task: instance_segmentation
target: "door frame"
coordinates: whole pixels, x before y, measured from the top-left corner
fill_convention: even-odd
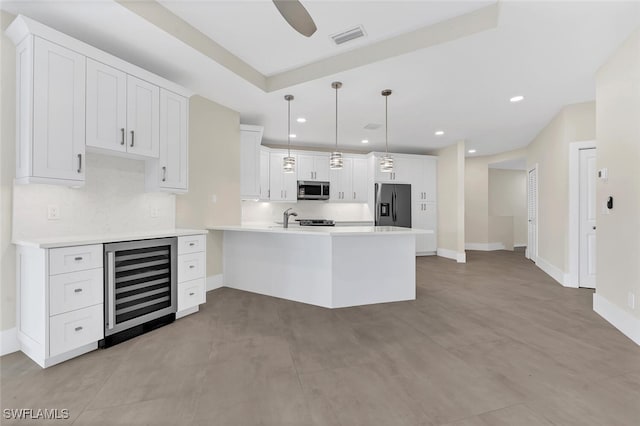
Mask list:
[[[569,237],[568,241],[569,253],[569,271],[565,279],[564,285],[568,287],[579,288],[579,261],[580,239],[580,150],[597,148],[596,140],[589,140],[587,141],[578,141],[569,144],[569,208],[568,225]]]
[[[527,230],[527,245],[525,253],[525,257],[530,260],[537,264],[539,248],[539,176],[540,178],[539,169],[539,164],[535,163],[532,167],[527,167],[527,213],[529,208],[529,175],[532,170],[536,170],[536,182],[535,187],[536,200],[535,213],[536,217],[535,238],[536,243],[535,246],[535,253],[531,253],[530,250],[531,244],[529,240],[529,228]],[[526,226],[530,227],[529,226],[528,221]],[[528,218],[528,212],[527,215]]]

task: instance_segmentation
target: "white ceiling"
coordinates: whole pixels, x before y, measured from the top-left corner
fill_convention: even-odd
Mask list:
[[[3,2],[0,7],[12,13],[22,13],[187,87],[206,97],[240,112],[242,123],[265,125],[265,142],[282,143],[286,140],[286,92],[295,95],[292,107],[294,117],[303,116],[308,120],[304,125],[293,122],[297,145],[329,147],[334,141],[334,93],[330,86],[331,81],[340,80],[345,84],[340,91],[340,146],[364,151],[384,149],[384,128],[369,132],[362,128],[368,123],[384,123],[384,101],[379,92],[387,87],[395,91],[389,99],[390,150],[404,152],[426,152],[463,139],[482,156],[525,146],[564,105],[595,99],[595,72],[622,41],[640,26],[640,2],[505,2],[500,4],[500,18],[497,28],[272,92],[266,93],[198,51],[111,0],[77,2]],[[364,24],[371,37],[361,43],[371,43],[374,37],[386,37],[430,23],[436,14],[442,19],[477,5],[446,3],[455,5],[450,9],[441,3],[395,1],[388,33],[381,28],[380,2],[303,2],[320,27],[319,45],[304,46],[305,39],[292,31],[269,2],[203,2],[181,4],[179,14],[194,26],[201,27],[205,21],[191,22],[187,11],[190,4],[202,10],[197,18],[227,16],[225,24],[215,28],[222,33],[216,41],[266,75],[325,57],[334,48],[323,43],[331,31],[322,27],[327,16],[363,17],[356,22],[340,21],[338,31],[353,24]],[[250,48],[256,36],[249,28],[261,20],[269,39],[288,32],[291,42],[267,42],[264,48]],[[423,22],[414,16],[421,7],[434,11]],[[526,95],[523,103],[511,104],[507,99],[516,94]],[[445,130],[445,136],[435,137],[434,130]],[[364,137],[371,141],[366,147],[359,142]],[[303,46],[292,47],[301,37]],[[233,9],[234,18],[224,14]]]

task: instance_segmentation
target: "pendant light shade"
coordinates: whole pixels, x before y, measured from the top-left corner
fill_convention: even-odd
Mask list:
[[[342,83],[336,81],[331,84],[331,86],[335,91],[335,113],[336,117],[335,126],[335,151],[330,154],[330,160],[329,165],[331,170],[338,170],[343,168],[343,160],[342,153],[338,151],[338,89],[342,88]]]
[[[384,89],[381,93],[385,98],[385,153],[380,159],[379,165],[381,173],[382,172],[388,173],[393,172],[393,157],[389,154],[388,149],[388,98],[392,92],[390,89]]]
[[[287,156],[283,160],[283,171],[286,173],[295,173],[295,157],[291,156],[290,152],[291,124],[290,125],[291,119],[291,111],[290,104],[294,97],[293,95],[285,95],[284,99],[287,101],[288,107],[288,124],[287,128],[288,148],[288,152]]]

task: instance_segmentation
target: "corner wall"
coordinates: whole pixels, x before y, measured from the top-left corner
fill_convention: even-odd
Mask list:
[[[596,86],[597,116],[597,169],[608,168],[608,183],[598,179],[596,186],[597,214],[597,257],[596,266],[597,274],[596,293],[594,297],[594,309],[628,336],[640,345],[640,174],[638,170],[640,163],[640,30],[637,30],[613,55],[598,72]],[[603,214],[602,206],[610,195],[614,198],[614,206],[609,214]],[[630,306],[630,294],[635,296],[635,309]]]
[[[190,99],[189,130],[189,190],[187,194],[177,196],[176,205],[176,226],[184,228],[205,228],[216,225],[239,225],[241,221],[240,178],[240,130],[239,113],[199,96],[195,96]],[[207,273],[209,277],[222,274],[222,251],[223,233],[219,231],[210,231],[207,237]]]
[[[464,245],[465,239],[465,141],[460,141],[455,144],[437,151],[438,161],[437,183],[438,199],[438,244],[437,255],[453,259],[460,263],[466,262],[466,258]]]

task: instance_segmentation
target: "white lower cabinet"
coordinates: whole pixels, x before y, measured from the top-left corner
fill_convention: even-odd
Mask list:
[[[178,238],[178,305],[176,319],[198,311],[198,306],[206,302],[206,235],[196,235],[194,236],[184,236]]]
[[[17,246],[17,334],[21,350],[42,367],[48,367],[98,348],[98,341],[104,338],[103,303],[104,298],[103,279],[102,244],[47,249],[24,246]]]

